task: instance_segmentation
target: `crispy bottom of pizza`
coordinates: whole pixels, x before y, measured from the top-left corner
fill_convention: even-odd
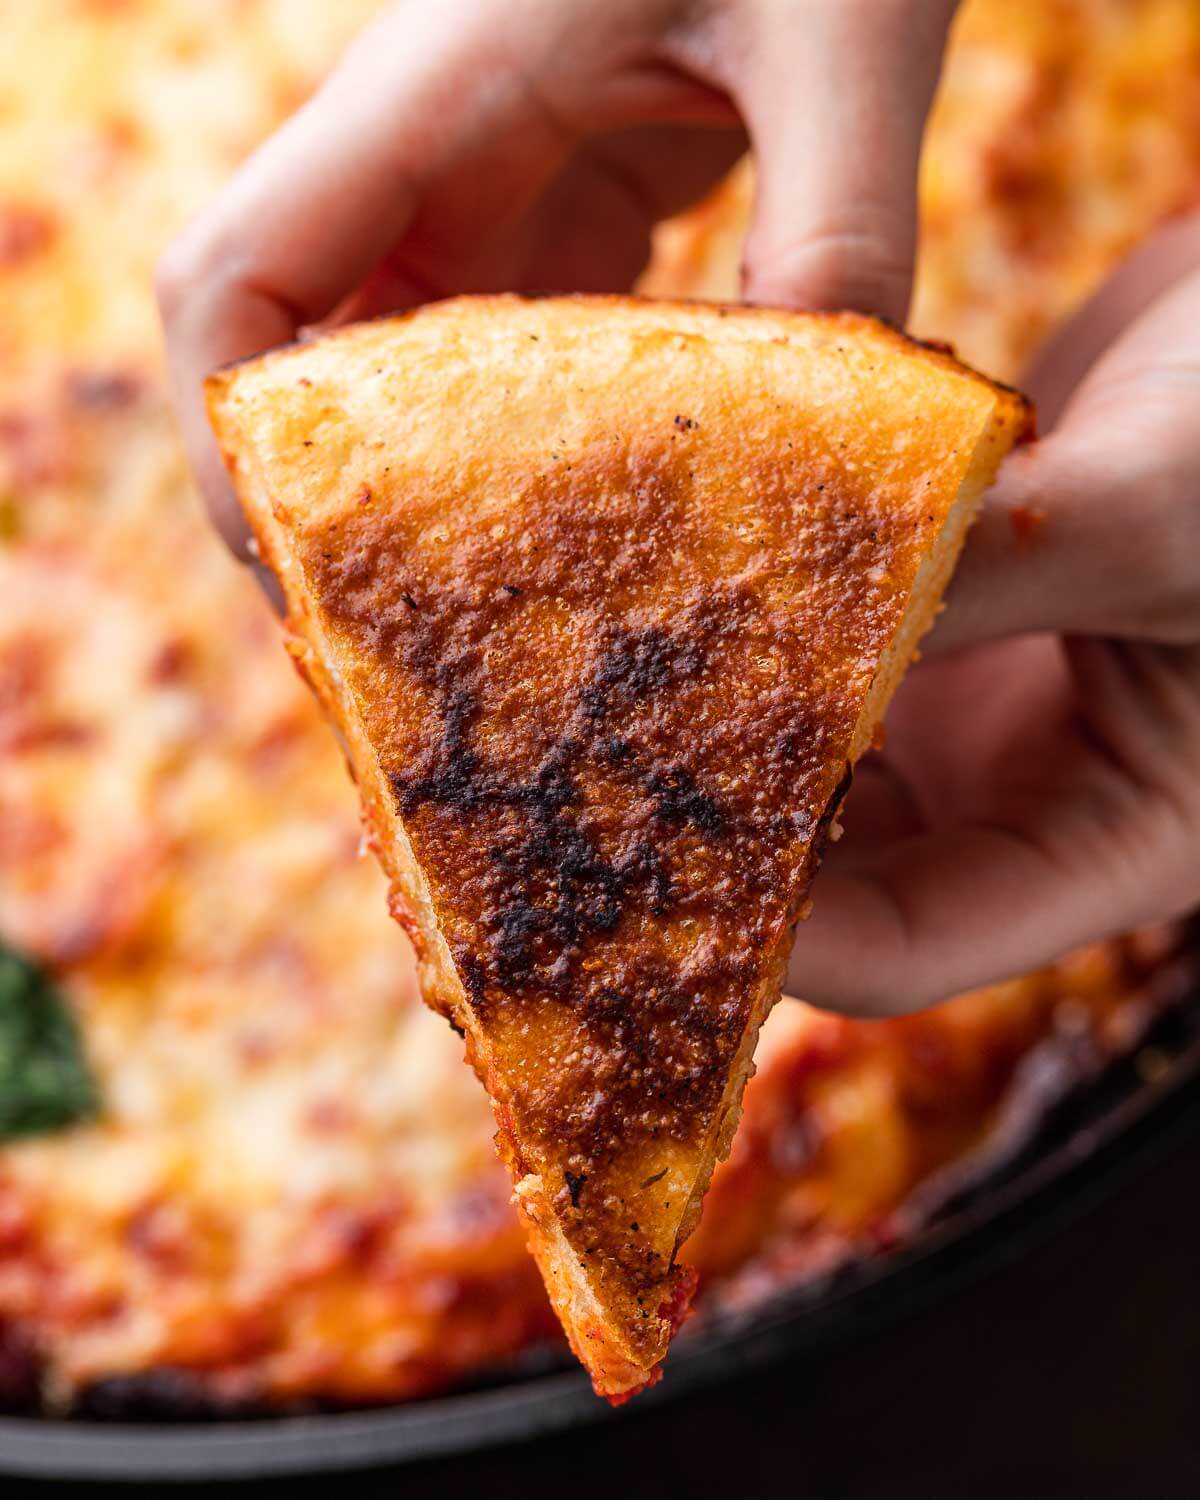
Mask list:
[[[1022,398],[866,319],[611,299],[462,299],[272,354],[211,378],[210,412],[239,494],[286,595],[296,656],[343,734],[400,920],[415,942],[424,997],[459,1029],[495,1107],[500,1143],[553,1304],[599,1393],[618,1398],[651,1381],[692,1292],[676,1253],[694,1226],[715,1162],[727,1153],[760,1025],[778,996],[790,939],[851,774],[937,606],[980,496],[1030,417]]]

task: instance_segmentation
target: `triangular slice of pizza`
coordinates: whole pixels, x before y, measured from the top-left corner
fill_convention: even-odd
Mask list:
[[[500,1145],[555,1309],[599,1393],[618,1398],[650,1382],[690,1298],[691,1274],[676,1262],[716,1163],[730,1143],[760,1024],[779,996],[789,942],[851,774],[935,611],[980,496],[1029,418],[1021,398],[869,319],[605,298],[462,298],[281,350],[211,377],[210,413],[238,493],[286,597],[293,653],[342,733],[398,917],[417,947],[423,996],[459,1030],[494,1103]]]

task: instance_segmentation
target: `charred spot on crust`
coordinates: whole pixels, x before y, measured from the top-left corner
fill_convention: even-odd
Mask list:
[[[696,638],[675,636],[656,626],[638,631],[622,630],[612,632],[610,640],[580,698],[584,713],[593,718],[599,718],[649,697],[673,682],[696,675],[704,666],[704,655],[700,642]]]
[[[535,802],[531,828],[510,848],[497,850],[495,862],[515,893],[510,900],[499,902],[488,923],[487,941],[497,978],[503,987],[519,987],[540,975],[551,991],[562,994],[569,976],[569,960],[575,956],[586,934],[611,932],[620,919],[627,889],[620,874],[578,827]]]
[[[647,840],[634,842],[623,861],[621,871],[624,878],[646,888],[649,894],[651,911],[657,916],[665,915],[673,893],[672,878],[668,868],[655,846]]]
[[[463,980],[477,1005],[491,987],[514,993],[533,985],[560,998],[572,993],[575,966],[589,937],[613,932],[630,903],[642,901],[656,917],[666,913],[674,888],[669,862],[648,838],[626,840],[606,852],[588,820],[580,779],[587,768],[604,764],[651,800],[657,817],[671,824],[689,824],[711,836],[725,831],[727,817],[686,768],[673,763],[661,768],[626,735],[609,732],[602,721],[629,711],[701,672],[705,657],[698,631],[678,636],[655,626],[641,631],[610,627],[559,733],[531,775],[516,778],[505,767],[488,764],[476,748],[471,729],[479,713],[478,654],[468,649],[439,655],[434,642],[440,631],[439,612],[433,608],[396,646],[434,691],[441,714],[441,736],[412,770],[389,772],[388,780],[400,811],[407,818],[430,806],[466,814],[494,813],[504,836],[488,840],[490,907],[480,915],[484,950]]]
[[[707,1118],[722,1097],[728,1068],[739,1046],[744,1024],[744,1011],[735,997],[738,987],[753,981],[754,956],[737,953],[690,970],[662,958],[629,963],[620,988],[605,986],[582,995],[579,1001],[590,1044],[578,1069],[540,1102],[540,1122],[555,1139],[570,1140],[575,1159],[597,1172],[621,1155],[633,1138],[691,1142],[698,1122]],[[713,1004],[713,983],[728,997],[723,1003]]]
[[[564,1179],[572,1207],[577,1209],[579,1205],[580,1194],[587,1181],[587,1173],[574,1174],[567,1169],[564,1173]]]
[[[648,779],[647,788],[655,799],[656,810],[661,818],[674,822],[689,822],[706,832],[716,834],[723,830],[726,819],[721,809],[712,797],[698,790],[693,777],[684,769],[676,767],[665,773],[654,773]]]
[[[486,977],[483,965],[476,955],[463,944],[453,944],[452,949],[455,964],[466,992],[474,1004],[478,1005],[483,1000],[486,984]]]
[[[464,689],[448,693],[443,705],[443,735],[430,766],[417,778],[409,778],[400,773],[391,773],[389,780],[401,811],[408,814],[423,802],[434,802],[465,809],[477,806],[490,794],[490,785],[482,773],[478,758],[468,744],[467,727],[476,707],[474,695]]]

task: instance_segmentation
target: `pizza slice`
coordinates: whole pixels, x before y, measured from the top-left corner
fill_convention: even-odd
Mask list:
[[[734,1129],[759,1027],[779,995],[791,937],[852,772],[935,611],[980,496],[1029,418],[1021,398],[868,319],[600,298],[462,298],[276,352],[211,377],[210,413],[237,490],[287,599],[292,652],[342,733],[398,917],[417,947],[423,996],[459,1030],[491,1098],[530,1244],[571,1343],[601,1393],[619,1399],[651,1382],[690,1297],[692,1277],[676,1258]]]

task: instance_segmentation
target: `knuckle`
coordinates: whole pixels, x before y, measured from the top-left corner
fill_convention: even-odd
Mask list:
[[[785,243],[750,245],[744,274],[748,294],[764,300],[798,301],[806,305],[829,308],[846,307],[881,313],[896,320],[903,317],[909,296],[911,267],[878,232],[848,229],[819,230]]]

